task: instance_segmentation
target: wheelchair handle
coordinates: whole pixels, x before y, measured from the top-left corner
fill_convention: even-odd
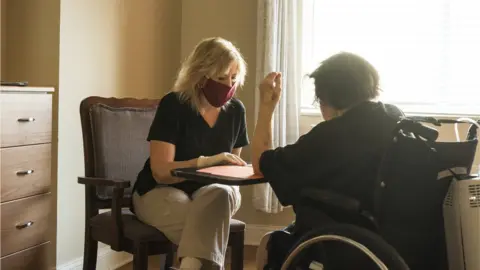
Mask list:
[[[410,119],[403,119],[398,122],[397,127],[395,131],[395,134],[402,130],[405,132],[409,133],[413,133],[414,135],[422,137],[429,141],[436,141],[439,135],[438,131],[436,129],[426,126],[425,126],[420,123]]]
[[[470,123],[467,121],[455,119],[437,119],[433,117],[415,116],[411,116],[407,118],[417,122],[421,122],[428,123],[432,124],[436,126],[440,126],[443,124],[453,124]]]

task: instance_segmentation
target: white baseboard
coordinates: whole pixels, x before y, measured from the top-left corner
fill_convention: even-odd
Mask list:
[[[247,224],[246,226],[245,239],[245,245],[255,246],[259,246],[262,237],[269,232],[277,230],[281,230],[285,228],[287,226],[260,225],[262,224]]]
[[[98,249],[97,265],[96,270],[114,270],[119,268],[127,264],[132,261],[132,255],[124,252],[117,252],[113,250],[108,246],[104,246]],[[258,246],[262,237],[267,233],[276,230],[280,230],[286,227],[284,226],[277,226],[254,224],[246,224],[245,241],[245,245]],[[83,270],[83,257],[81,257],[61,265],[56,268],[58,270]]]
[[[127,264],[132,261],[132,255],[124,252],[117,252],[113,250],[108,246],[104,246],[98,249],[97,264],[96,270],[114,270],[119,268]],[[83,270],[83,256],[66,263],[61,265],[56,268],[58,270]]]

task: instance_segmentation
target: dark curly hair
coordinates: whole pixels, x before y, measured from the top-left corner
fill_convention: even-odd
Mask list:
[[[377,70],[367,61],[363,58],[352,53],[346,52],[341,52],[330,57],[323,61],[319,67],[308,76],[314,80],[316,100],[323,102],[332,107],[339,110],[348,109],[364,101],[372,100],[378,96],[380,92],[379,85],[379,78]]]

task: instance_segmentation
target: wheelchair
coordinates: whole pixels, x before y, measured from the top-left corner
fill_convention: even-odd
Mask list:
[[[477,147],[477,124],[472,124],[469,129],[466,140],[459,142],[444,142],[438,141],[439,132],[431,126],[441,126],[447,124],[466,123],[462,120],[438,119],[428,117],[403,117],[398,123],[392,135],[392,139],[384,154],[379,167],[373,195],[374,208],[372,212],[365,211],[359,201],[328,190],[305,190],[302,194],[302,206],[296,208],[296,224],[284,230],[273,232],[268,243],[269,261],[265,269],[280,269],[284,270],[303,269],[314,269],[337,270],[344,269],[437,270],[448,270],[447,253],[442,208],[443,201],[452,181],[459,181],[472,178],[471,171]],[[294,227],[305,227],[295,232]]]

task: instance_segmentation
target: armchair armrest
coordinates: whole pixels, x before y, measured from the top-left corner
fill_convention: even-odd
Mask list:
[[[312,205],[332,218],[338,222],[343,222],[353,224],[375,231],[379,228],[376,220],[369,212],[362,209],[360,202],[355,199],[330,190],[325,190],[309,188],[301,191],[301,195],[302,201]]]
[[[110,208],[112,216],[111,231],[113,236],[110,245],[113,250],[118,251],[122,251],[122,238],[123,232],[122,211],[125,188],[129,188],[131,184],[128,180],[111,179],[91,177],[78,177],[78,184],[85,184],[86,193],[85,191],[86,214],[87,226],[89,226],[88,222],[93,217],[99,214],[99,209]],[[113,187],[113,192],[111,200],[102,201],[98,199],[95,192],[96,188],[101,186],[104,187]]]
[[[131,184],[130,185],[130,181],[126,180],[108,179],[104,178],[88,177],[78,177],[78,183],[80,184],[98,186],[108,186],[118,188],[129,188]]]
[[[314,189],[310,188],[302,191],[301,194],[302,201],[311,205],[329,216],[336,221],[345,223],[354,224],[373,231],[378,231],[379,226],[374,216],[373,216],[362,208],[359,201],[353,198],[328,190]]]

